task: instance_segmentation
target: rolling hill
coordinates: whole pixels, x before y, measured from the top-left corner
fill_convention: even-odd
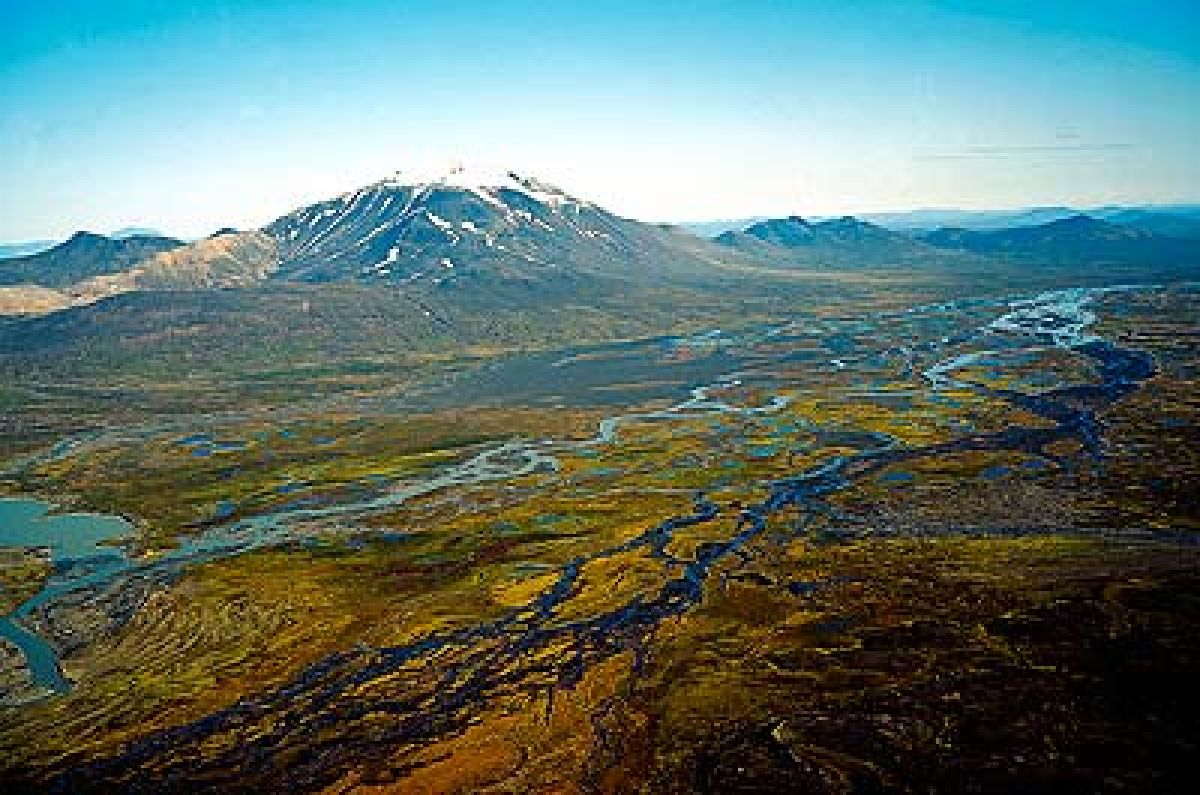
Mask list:
[[[1186,239],[1200,239],[1200,213],[1194,214],[1134,208],[1126,208],[1112,211],[1101,216],[1103,220],[1155,234]]]
[[[45,251],[56,245],[59,241],[51,240],[35,240],[12,243],[6,243],[0,244],[0,260],[2,260],[31,255]]]
[[[173,238],[136,235],[118,239],[82,231],[65,241],[47,250],[29,255],[0,260],[0,285],[30,284],[45,287],[62,287],[98,276],[123,272],[159,253],[181,247],[184,243]]]
[[[1075,215],[1039,225],[992,231],[977,231],[958,228],[944,228],[917,236],[924,242],[940,248],[1003,258],[1051,264],[1097,265],[1115,263],[1154,265],[1196,259],[1197,247],[1195,243],[1083,215]]]

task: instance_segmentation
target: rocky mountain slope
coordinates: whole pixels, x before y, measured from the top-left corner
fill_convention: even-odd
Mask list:
[[[244,287],[266,281],[323,284],[337,282],[456,290],[466,295],[504,283],[545,291],[611,289],[617,284],[671,286],[706,284],[737,277],[724,267],[733,253],[674,228],[624,219],[540,181],[511,172],[456,169],[442,175],[399,175],[288,213],[257,231],[225,231],[191,244],[138,237],[115,240],[83,232],[43,255],[0,263],[1,283],[20,287],[7,291],[7,313],[47,311],[134,290],[169,290]],[[58,297],[31,287],[55,288]]]
[[[540,181],[510,172],[459,169],[433,178],[403,174],[289,213],[263,228],[278,244],[279,267],[275,279],[311,282],[348,281],[399,284],[463,285],[475,280],[537,283],[596,278],[659,282],[690,281],[708,269],[724,253],[677,230],[624,219]]]
[[[943,253],[907,235],[852,217],[848,217],[812,222],[798,216],[791,216],[756,223],[739,232],[726,232],[714,238],[718,244],[761,260],[809,266],[836,265],[887,267],[911,263],[917,259],[937,260],[944,259]]]
[[[0,287],[0,316],[39,314],[87,304],[132,291],[156,291],[244,287],[264,281],[278,266],[274,241],[261,231],[222,234],[164,251],[136,263],[124,270],[99,275],[57,287],[46,287],[30,282]]]
[[[288,213],[256,231],[225,230],[190,244],[168,238],[137,235],[116,239],[83,232],[41,254],[0,261],[0,315],[44,314],[134,291],[164,293],[151,304],[170,304],[169,292],[257,287],[269,284],[315,286],[337,284],[382,288],[454,306],[477,318],[520,306],[522,312],[540,311],[551,305],[592,306],[652,290],[687,290],[716,295],[754,279],[766,285],[780,274],[911,270],[928,278],[973,278],[1016,283],[1028,265],[1067,267],[1114,264],[1136,269],[1146,265],[1189,266],[1196,261],[1196,244],[1080,215],[1022,227],[990,231],[949,228],[913,235],[851,217],[812,221],[796,216],[764,220],[706,241],[679,228],[628,220],[539,180],[510,171],[458,168],[439,174],[403,173]]]
[[[163,252],[184,246],[183,242],[173,238],[137,235],[120,238],[112,238],[88,232],[78,232],[66,241],[47,250],[34,254],[0,260],[0,285],[32,284],[47,287],[63,287],[98,276],[122,272]]]

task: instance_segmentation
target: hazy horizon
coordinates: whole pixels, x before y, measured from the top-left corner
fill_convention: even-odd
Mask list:
[[[539,177],[628,217],[669,223],[794,214],[814,216],[931,209],[997,210],[1054,205],[1165,204],[1196,201],[1200,162],[1193,149],[1200,132],[1200,10],[1189,3],[1063,3],[902,2],[896,3],[705,2],[650,8],[627,2],[599,2],[580,7],[546,3],[491,4],[222,2],[157,4],[143,1],[7,7],[0,35],[0,157],[6,189],[0,201],[0,241],[33,240],[134,225],[195,237],[223,226],[255,227],[297,207],[381,178],[395,170],[466,159],[498,163]]]

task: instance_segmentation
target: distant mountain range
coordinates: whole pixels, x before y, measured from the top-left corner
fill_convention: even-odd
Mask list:
[[[1200,237],[1200,203],[1167,205],[1108,206],[1092,208],[1050,206],[1005,210],[922,209],[898,212],[860,213],[856,217],[894,231],[914,233],[949,227],[985,231],[1044,224],[1081,214],[1164,234],[1183,237]],[[715,237],[726,231],[742,231],[753,224],[769,219],[760,216],[740,219],[678,223],[681,228],[704,237]],[[814,216],[814,220],[829,220],[823,216]]]
[[[124,293],[247,288],[266,283],[375,285],[432,296],[485,312],[502,294],[523,305],[568,301],[592,302],[659,289],[709,291],[743,280],[746,273],[829,272],[850,269],[1000,273],[1013,264],[1083,267],[1100,263],[1131,267],[1187,264],[1197,259],[1197,240],[1189,238],[1200,223],[1200,206],[1182,206],[1153,210],[1110,207],[1097,211],[1109,220],[1054,207],[996,214],[921,211],[905,215],[806,219],[796,216],[760,220],[705,240],[676,226],[628,220],[533,178],[506,171],[459,170],[431,176],[401,174],[295,210],[256,230],[222,229],[210,237],[189,243],[131,227],[112,237],[82,232],[43,252],[0,260],[0,314],[43,313],[90,303]],[[975,226],[898,227],[964,217]],[[985,228],[1002,217],[1012,225],[997,229]]]
[[[82,232],[44,252],[0,261],[0,365],[49,378],[143,373],[252,372],[268,365],[285,373],[294,363],[386,359],[465,346],[506,349],[668,333],[690,324],[711,325],[768,317],[890,285],[921,294],[1010,291],[1017,287],[1137,280],[1195,279],[1200,269],[1200,243],[1078,214],[1028,226],[986,231],[958,227],[908,233],[855,217],[764,219],[707,240],[674,226],[628,220],[533,178],[507,172],[456,171],[431,177],[400,175],[292,211],[257,230],[226,229],[191,243],[160,236],[109,237]],[[1126,215],[1121,218],[1160,225],[1164,219]]]
[[[878,213],[861,213],[853,217],[894,231],[921,233],[944,227],[988,231],[1043,224],[1081,214],[1173,237],[1200,238],[1200,204],[1108,206],[1089,208],[1050,206],[1005,210],[922,209],[907,211]],[[659,227],[673,227],[706,239],[715,238],[725,232],[741,232],[751,226],[772,219],[766,215],[750,217],[660,224]],[[64,241],[45,239],[0,244],[0,260],[37,253],[50,249]],[[153,228],[128,226],[103,235],[110,238],[147,237],[170,237]],[[836,220],[829,216],[813,216],[812,221]],[[236,230],[225,228],[213,234],[226,234]],[[508,176],[503,174],[500,181],[507,181]]]
[[[1194,206],[1194,211],[1174,210],[1167,209],[1159,210],[1150,210],[1134,208],[1117,208],[1099,213],[1091,213],[1093,217],[1157,234],[1188,239],[1200,239],[1200,206]]]
[[[168,237],[159,230],[147,227],[131,226],[127,226],[108,233],[108,237],[118,239],[122,239],[134,237],[157,237],[159,238]]]
[[[244,287],[265,283],[378,285],[420,292],[439,291],[459,302],[483,308],[501,294],[517,295],[523,303],[539,296],[588,300],[645,289],[706,287],[738,276],[722,262],[730,256],[721,246],[674,228],[621,218],[542,182],[510,172],[455,171],[430,177],[398,175],[290,212],[256,231],[224,230],[191,244],[168,238],[138,236],[116,239],[83,232],[44,252],[0,262],[0,314],[48,311],[92,302],[121,293]]]
[[[12,243],[0,244],[0,260],[40,253],[56,246],[65,241],[50,239],[41,239]],[[117,239],[121,239],[133,237],[169,237],[159,231],[151,228],[130,226],[121,228],[101,236]]]
[[[911,237],[853,217],[846,217],[812,222],[797,216],[758,222],[739,232],[729,231],[715,237],[717,243],[759,260],[808,266],[818,266],[831,264],[861,266],[890,267],[909,264],[920,258],[946,258],[944,252]]]
[[[1200,245],[1195,241],[1172,237],[1083,215],[1075,215],[1038,225],[991,231],[980,231],[958,228],[945,228],[917,235],[919,240],[939,248],[966,251],[981,255],[1010,257],[1047,263],[1087,264],[1118,263],[1151,264],[1195,256]]]
[[[725,232],[732,232],[742,231],[753,224],[763,221],[770,220],[770,216],[754,216],[744,218],[703,221],[680,222],[673,225],[703,238],[714,238]]]
[[[88,232],[78,232],[66,241],[44,251],[0,261],[0,285],[32,284],[47,287],[63,287],[95,277],[122,272],[159,253],[183,246],[184,242],[172,238],[143,236],[139,235],[115,238]]]
[[[0,260],[8,258],[33,254],[46,250],[56,245],[60,241],[50,240],[35,240],[16,243],[0,244]]]

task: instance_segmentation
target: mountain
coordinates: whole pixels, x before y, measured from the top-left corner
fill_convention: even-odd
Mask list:
[[[768,216],[754,216],[745,218],[723,219],[704,221],[686,221],[672,224],[702,238],[713,238],[725,232],[735,231],[741,231],[753,224],[763,221],[768,220]]]
[[[1087,210],[1086,214],[1105,220],[1119,221],[1121,216],[1135,217],[1141,213],[1178,217],[1193,220],[1200,220],[1200,204],[1188,203],[1172,204],[1132,205],[1113,205]]]
[[[278,265],[274,241],[261,231],[218,235],[164,251],[121,272],[97,276],[61,289],[74,303],[89,303],[115,294],[138,290],[202,290],[252,286],[266,280]]]
[[[677,229],[624,219],[538,180],[511,172],[457,169],[430,176],[401,174],[290,212],[258,230],[243,232],[224,227],[209,237],[187,244],[167,238],[130,237],[119,241],[85,232],[41,255],[0,263],[0,285],[20,285],[6,292],[5,314],[32,313],[83,304],[133,290],[183,290],[246,287],[264,282],[317,284],[344,283],[383,285],[406,289],[451,291],[483,312],[500,291],[514,286],[546,295],[568,295],[583,301],[637,288],[690,288],[734,281],[740,276],[725,265],[732,252]],[[57,289],[58,297],[26,289],[33,286]]]
[[[994,231],[1029,226],[1037,226],[1083,214],[1102,220],[1118,223],[1126,223],[1163,234],[1170,234],[1165,226],[1159,229],[1139,225],[1141,218],[1148,214],[1159,220],[1163,216],[1200,222],[1200,204],[1176,204],[1171,205],[1118,205],[1090,208],[1076,208],[1064,206],[1047,206],[1002,210],[923,209],[893,212],[861,213],[857,217],[895,231],[910,233],[926,232],[942,228],[960,228],[975,231]],[[1189,225],[1175,229],[1190,229]]]
[[[943,253],[908,236],[850,216],[812,222],[798,216],[790,216],[756,223],[739,232],[725,232],[714,239],[718,244],[758,259],[798,265],[832,264],[877,267],[887,267],[930,258],[935,260],[944,258]]]
[[[1,288],[0,366],[46,381],[90,374],[106,378],[225,373],[248,378],[265,369],[282,375],[304,366],[341,384],[338,368],[405,366],[434,352],[560,347],[587,341],[640,337],[782,316],[818,302],[843,300],[874,283],[921,295],[959,294],[964,288],[993,294],[1038,285],[1102,283],[1131,278],[1194,278],[1196,260],[1160,243],[1174,240],[1093,219],[1068,219],[1037,227],[986,233],[947,229],[921,240],[854,217],[812,221],[796,216],[762,221],[710,241],[675,228],[625,219],[538,180],[508,172],[455,171],[430,177],[402,174],[290,212],[255,231],[226,230],[186,245],[163,238],[117,262],[113,247],[138,245],[139,237],[121,241],[81,234],[42,256],[35,269],[22,259],[21,286]],[[1079,255],[1082,240],[1093,240],[1097,252],[1113,246],[1150,246],[1169,268],[1101,267]],[[1043,268],[1058,244],[1071,253],[1064,267]]]
[[[1091,264],[1107,262],[1188,265],[1195,253],[1181,241],[1077,214],[1045,224],[987,232],[947,228],[913,237],[852,216],[813,221],[796,216],[763,220],[705,241],[676,227],[628,220],[539,180],[510,171],[457,168],[433,175],[403,173],[289,212],[258,230],[241,232],[227,228],[188,244],[171,238],[136,235],[121,240],[84,232],[40,254],[0,261],[0,315],[37,314],[86,305],[125,293],[158,293],[155,299],[129,301],[128,306],[155,306],[159,319],[173,317],[171,292],[263,288],[262,297],[289,286],[352,285],[374,289],[389,288],[409,301],[440,302],[459,328],[499,313],[545,313],[547,307],[609,307],[588,321],[594,328],[616,329],[614,318],[643,310],[652,295],[660,308],[688,294],[683,303],[705,304],[734,290],[761,295],[765,285],[858,269],[907,269],[925,279],[987,278],[1020,281],[1025,264]],[[251,302],[229,299],[230,313],[249,311]],[[1038,208],[1023,217],[1057,213],[1062,208]],[[221,324],[235,324],[232,313]]]
[[[1063,206],[1046,206],[1006,210],[964,210],[948,208],[928,208],[890,212],[870,212],[858,213],[852,217],[893,231],[907,233],[927,231],[943,227],[958,227],[976,230],[991,230],[1036,225],[1078,214],[1080,210]],[[683,228],[705,237],[715,237],[727,231],[743,231],[751,225],[770,219],[761,216],[741,219],[688,222],[678,224]],[[811,216],[813,221],[836,220],[837,216]]]
[[[958,228],[944,228],[917,236],[924,242],[940,248],[970,252],[978,254],[1056,263],[1159,263],[1174,260],[1196,260],[1197,246],[1193,243],[1094,218],[1087,215],[1078,214],[1040,225],[985,232]]]
[[[120,294],[135,291],[201,290],[251,286],[265,280],[277,267],[274,241],[261,231],[242,233],[230,232],[166,250],[148,258],[139,260],[124,270],[106,273],[55,287],[49,287],[27,282],[0,287],[0,316],[41,314],[75,306],[90,304]]]
[[[461,287],[480,281],[515,281],[533,284],[597,278],[665,283],[690,280],[708,271],[711,245],[677,230],[621,218],[535,179],[511,172],[458,169],[430,178],[401,174],[343,195],[296,210],[267,225],[263,231],[275,241],[280,263],[274,279],[315,283],[345,281]]]
[[[116,239],[124,239],[134,237],[167,237],[163,233],[158,230],[146,227],[130,226],[126,226],[111,232],[106,236]]]
[[[0,260],[29,255],[38,253],[46,250],[56,245],[58,241],[50,240],[36,240],[19,243],[0,244]]]
[[[184,245],[181,241],[164,237],[135,236],[121,239],[115,239],[88,232],[78,232],[66,241],[42,252],[0,261],[0,285],[32,284],[47,287],[62,287],[97,276],[121,272],[158,254]]]
[[[1189,239],[1200,239],[1200,215],[1192,216],[1186,214],[1133,208],[1116,208],[1100,216],[1104,220],[1143,231],[1165,236]]]
[[[58,245],[64,241],[57,239],[42,239],[15,243],[0,244],[0,260],[40,253]],[[169,237],[156,230],[143,227],[124,227],[103,236],[115,239],[121,239],[133,237]]]
[[[1007,210],[922,209],[902,212],[864,213],[858,217],[892,230],[911,233],[931,230],[944,227],[969,229],[979,231],[988,231],[1027,226],[1035,226],[1079,214],[1079,209],[1063,206],[1044,206]]]
[[[785,218],[764,220],[753,224],[740,231],[727,231],[717,236],[716,241],[722,245],[755,249],[760,248],[762,244],[792,248],[802,246],[815,245],[817,236],[815,227],[800,216],[790,216]]]
[[[431,178],[400,175],[288,213],[258,230],[222,233],[142,259],[118,273],[106,273],[59,287],[55,294],[14,287],[7,297],[14,317],[0,323],[0,358],[43,372],[139,372],[146,366],[184,374],[196,367],[249,369],[348,357],[393,357],[457,346],[542,346],[645,335],[718,323],[801,293],[808,298],[836,289],[815,280],[760,267],[728,249],[677,229],[625,219],[537,180],[507,172],[469,172],[461,169]]]

